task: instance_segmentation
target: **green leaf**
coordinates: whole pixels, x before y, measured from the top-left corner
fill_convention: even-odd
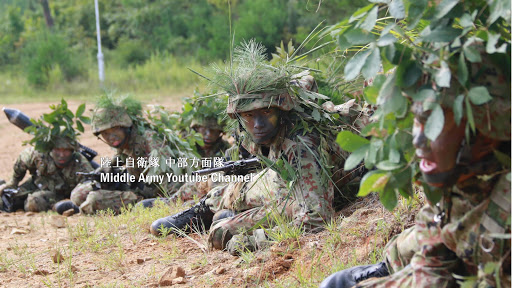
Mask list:
[[[318,110],[316,109],[315,108],[312,112],[311,116],[312,116],[315,121],[319,121],[321,120],[321,116]]]
[[[78,130],[83,133],[84,132],[84,128],[81,122],[77,120],[76,122],[77,130]]]
[[[434,187],[432,187],[425,183],[423,183],[423,187],[424,193],[428,200],[430,201],[431,205],[434,205],[438,203],[441,199],[443,195],[443,191],[442,189],[438,189]]]
[[[374,79],[373,84],[364,88],[364,94],[365,100],[369,103],[373,105],[377,105],[377,99],[380,89],[386,78],[384,75],[377,75]]]
[[[400,90],[396,84],[395,85],[396,73],[391,76],[387,77],[379,92],[379,95],[377,99],[377,104],[381,106],[383,113],[388,114],[400,110],[402,110],[404,105],[406,105],[406,99],[402,95]]]
[[[442,0],[441,2],[436,8],[434,19],[438,20],[442,18],[449,12],[458,4],[459,0]]]
[[[390,171],[398,169],[404,166],[400,163],[394,163],[388,160],[384,160],[386,161],[382,161],[376,164],[376,167],[381,170],[388,171]]]
[[[344,69],[345,79],[346,81],[350,81],[354,79],[358,76],[360,71],[365,63],[371,51],[367,50],[361,52],[357,54],[349,60]]]
[[[387,188],[379,192],[379,196],[380,200],[383,205],[388,211],[392,211],[396,206],[398,201],[396,193],[394,188],[389,187],[385,187]]]
[[[434,90],[432,89],[426,88],[428,89],[422,89],[417,93],[412,96],[413,100],[416,101],[423,102],[427,100],[430,102],[435,102],[436,98],[436,94]]]
[[[463,48],[464,54],[467,59],[472,63],[477,63],[481,62],[481,58],[480,54],[475,48],[467,46]]]
[[[382,190],[386,185],[389,179],[389,174],[383,171],[375,170],[369,172],[365,174],[361,181],[360,188],[357,196],[363,197],[367,195],[372,192],[378,192]]]
[[[341,51],[343,51],[351,47],[352,45],[344,35],[340,35],[338,38],[338,46],[339,46]]]
[[[463,116],[463,104],[464,96],[465,95],[461,94],[457,96],[454,102],[453,107],[454,118],[457,125],[457,126],[460,125],[461,120]]]
[[[459,23],[460,25],[465,28],[474,26],[473,25],[473,20],[470,14],[466,13],[460,18]]]
[[[370,141],[349,131],[340,131],[342,132],[338,133],[336,141],[344,151],[353,152],[355,151],[364,145],[369,143]]]
[[[369,147],[369,145],[367,144],[362,146],[349,155],[344,164],[344,170],[347,171],[351,170],[358,166],[364,158]]]
[[[496,158],[499,162],[507,168],[510,169],[511,165],[511,157],[504,153],[497,150],[495,150],[493,151]]]
[[[475,132],[475,124],[473,115],[472,110],[472,108],[470,102],[469,97],[466,97],[465,100],[466,112],[467,120],[469,124],[472,131]]]
[[[466,83],[468,78],[468,71],[463,53],[460,53],[459,57],[457,73],[459,83],[461,83],[464,87]]]
[[[390,33],[388,33],[386,34],[381,36],[377,42],[377,45],[380,47],[386,46],[391,44],[397,41],[396,37]]]
[[[441,61],[441,66],[440,68],[435,75],[435,80],[438,86],[441,87],[446,87],[446,88],[450,87],[451,73],[447,63],[445,61]]]
[[[428,42],[450,42],[452,41],[461,34],[462,30],[447,26],[439,26],[427,35],[423,37],[423,41]]]
[[[365,45],[376,40],[376,36],[371,33],[364,31],[361,29],[353,29],[344,34],[344,35],[349,43],[355,46],[356,45]]]
[[[405,18],[405,8],[404,4],[402,0],[391,0],[390,4],[389,5],[389,11],[392,17],[396,18],[397,19],[401,19]]]
[[[362,73],[365,78],[365,79],[369,79],[375,76],[379,70],[381,65],[380,52],[379,48],[375,47],[376,48],[371,49],[371,53],[366,60],[362,68]]]
[[[488,32],[488,41],[486,45],[486,49],[487,53],[492,54],[497,52],[501,53],[505,53],[507,48],[507,44],[506,43],[502,44],[499,48],[496,48],[496,44],[498,44],[498,40],[500,39],[501,35],[499,34],[495,34],[491,32]]]
[[[349,20],[349,23],[351,23],[359,19],[365,15],[367,14],[367,12],[375,6],[374,4],[370,4],[366,6],[357,10],[357,11],[352,14]]]
[[[410,30],[414,29],[420,21],[427,5],[427,0],[413,0],[415,1],[410,1],[410,4],[408,10],[408,15],[406,24],[407,22],[408,24],[407,29]]]
[[[494,0],[490,6],[490,10],[491,12],[488,18],[487,19],[487,23],[489,27],[491,25],[500,17],[507,20],[509,24],[510,22],[510,0]]]
[[[86,124],[90,124],[91,123],[91,119],[90,118],[85,116],[81,116],[80,118],[79,116],[79,120]]]
[[[442,109],[440,105],[436,105],[436,106],[433,110],[426,123],[424,128],[424,132],[427,138],[433,141],[438,137],[442,130],[444,126],[444,114]]]
[[[472,87],[468,93],[468,96],[472,103],[476,105],[481,105],[486,103],[492,100],[492,98],[489,93],[486,87],[482,86],[478,86],[478,87]]]
[[[390,162],[395,163],[399,163],[400,159],[400,154],[398,150],[391,148],[389,152],[389,156],[388,157]]]
[[[422,72],[418,65],[415,61],[405,61],[399,65],[397,69],[397,85],[401,87],[408,87],[414,84],[415,84],[422,74]]]
[[[82,103],[78,108],[76,112],[76,116],[77,118],[81,117],[85,110],[85,103]]]
[[[367,31],[371,31],[376,23],[378,11],[378,5],[375,5],[370,11],[367,15],[364,21],[359,25],[359,29],[360,28]]]

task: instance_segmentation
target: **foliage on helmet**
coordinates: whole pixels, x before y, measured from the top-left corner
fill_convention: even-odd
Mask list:
[[[60,104],[56,105],[50,105],[50,109],[54,110],[50,113],[45,113],[38,119],[32,119],[33,126],[31,126],[24,129],[34,136],[31,140],[24,142],[24,144],[34,145],[35,149],[44,153],[51,151],[54,148],[61,148],[78,149],[77,137],[84,129],[82,122],[88,124],[90,123],[90,119],[83,115],[85,108],[85,103],[80,105],[75,113],[69,110],[67,102],[62,99]]]
[[[322,45],[302,54],[298,54],[304,44],[300,45],[286,61],[275,61],[273,66],[267,59],[265,47],[251,39],[235,48],[230,62],[224,67],[213,64],[210,71],[211,78],[196,73],[210,81],[210,84],[225,91],[229,95],[227,113],[232,118],[236,117],[238,113],[263,108],[276,107],[284,111],[291,111],[301,124],[295,126],[296,129],[301,129],[308,132],[314,129],[323,130],[332,128],[335,119],[320,104],[330,99],[326,96],[303,88],[300,80],[309,74],[310,69],[295,62],[303,59],[312,52],[324,46]],[[307,42],[316,34],[312,33],[306,38]]]
[[[180,116],[179,129],[184,130],[188,127],[194,128],[196,126],[207,126],[210,128],[225,131],[228,127],[228,117],[225,112],[228,101],[228,94],[218,94],[212,93],[212,95],[203,95],[196,90],[193,97],[185,98]]]
[[[134,122],[139,120],[142,116],[142,103],[130,95],[118,96],[113,93],[105,93],[98,98],[92,118],[92,123],[93,133],[96,135],[105,130],[115,127],[131,127]]]
[[[389,210],[396,206],[398,192],[405,197],[412,194],[411,176],[417,174],[416,165],[409,165],[415,158],[410,134],[414,117],[409,108],[412,101],[422,101],[424,111],[432,111],[425,124],[425,134],[431,140],[435,140],[444,127],[444,115],[442,107],[448,106],[453,110],[457,124],[465,117],[467,136],[478,129],[481,133],[496,139],[510,139],[510,74],[510,11],[506,1],[497,0],[491,1],[472,0],[468,1],[399,0],[395,1],[375,1],[354,13],[350,19],[345,20],[332,27],[330,31],[337,41],[340,51],[344,51],[349,59],[344,68],[344,79],[351,82],[361,73],[365,79],[373,79],[373,85],[364,89],[365,100],[378,108],[373,116],[378,122],[370,125],[361,131],[362,136],[371,136],[370,140],[345,131],[337,137],[343,149],[352,152],[345,165],[346,169],[354,167],[363,160],[368,169],[378,168],[366,174],[362,180],[359,195],[364,196],[371,192],[378,192],[383,203]],[[500,66],[495,77],[504,79],[501,89],[493,89],[496,83],[488,84],[478,80],[488,72],[486,67],[491,62]],[[425,192],[431,202],[436,203],[441,195]],[[502,117],[489,117],[499,106]],[[390,75],[383,75],[380,70]]]

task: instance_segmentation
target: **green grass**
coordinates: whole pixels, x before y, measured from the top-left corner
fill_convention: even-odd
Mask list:
[[[22,68],[18,66],[11,66],[0,71],[0,99],[3,104],[57,101],[62,98],[86,101],[102,93],[102,89],[114,90],[122,94],[127,93],[132,93],[142,100],[159,99],[167,98],[173,95],[191,94],[194,88],[205,89],[205,83],[195,74],[188,70],[188,68],[198,71],[202,71],[203,67],[199,62],[191,58],[185,59],[179,59],[170,55],[161,55],[155,54],[143,64],[123,68],[114,64],[105,63],[105,81],[103,89],[99,83],[97,64],[94,59],[88,60],[87,76],[72,81],[66,82],[58,65],[51,70],[49,77],[49,84],[46,88],[40,89],[28,85]]]

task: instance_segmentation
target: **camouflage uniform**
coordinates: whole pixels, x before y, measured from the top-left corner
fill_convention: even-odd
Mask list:
[[[359,283],[356,287],[448,287],[456,285],[454,275],[471,276],[473,287],[510,287],[511,217],[510,169],[500,171],[498,159],[492,158],[476,176],[458,183],[445,191],[443,198],[437,206],[425,205],[416,217],[416,225],[404,231],[392,239],[385,248],[384,254],[387,266],[392,275],[384,278],[372,279]],[[485,105],[473,106],[475,125],[480,134],[499,141],[510,141],[510,83],[499,74],[501,63],[494,63],[482,53],[482,58],[489,60],[471,64],[472,72],[476,84],[485,85],[489,92],[493,96],[493,100]],[[492,175],[489,179],[479,178],[478,174]]]
[[[270,145],[268,155],[262,153],[262,146],[254,143],[246,131],[240,132],[242,146],[252,155],[268,158],[272,162],[283,160],[290,164],[295,173],[296,179],[291,185],[270,167],[254,175],[253,181],[232,183],[214,189],[208,193],[206,203],[214,213],[224,209],[234,210],[236,215],[213,223],[210,232],[209,241],[211,245],[215,247],[215,243],[222,243],[222,249],[226,247],[229,236],[241,233],[259,225],[269,227],[273,221],[273,213],[280,214],[297,226],[303,226],[309,230],[319,228],[328,221],[333,214],[333,203],[335,184],[341,186],[341,173],[333,173],[333,171],[341,171],[344,163],[343,153],[332,137],[328,137],[311,132],[307,134],[302,131],[297,131],[290,133],[293,123],[288,123],[282,126]],[[288,93],[277,92],[257,95],[240,95],[230,100],[227,111],[231,114],[238,112],[250,111],[267,107],[277,107],[283,111],[289,111],[293,108],[294,104]],[[304,89],[310,90],[314,85],[314,79],[308,75],[301,83],[296,84]],[[236,100],[246,97],[255,99],[241,109],[237,104]],[[327,159],[324,168],[318,159]]]
[[[130,128],[130,133],[126,137],[128,142],[125,149],[117,149],[117,153],[113,158],[111,162],[111,167],[126,165],[126,160],[130,157],[134,160],[134,165],[126,168],[129,173],[137,178],[144,172],[145,167],[139,167],[137,162],[139,158],[144,158],[147,164],[151,152],[158,151],[157,155],[160,155],[158,165],[169,165],[164,162],[172,156],[166,152],[164,141],[158,137],[156,132],[148,128],[142,129],[135,125],[130,117],[123,107],[118,106],[114,108],[97,108],[94,113],[92,121],[93,129],[93,133],[97,135],[106,130],[115,127],[119,127]],[[109,190],[96,188],[93,182],[86,182],[77,186],[71,193],[71,199],[80,209],[83,213],[92,214],[99,210],[104,210],[110,208],[119,213],[120,208],[144,198],[152,198],[164,191],[176,191],[179,187],[180,183],[170,183],[164,182],[162,186],[149,183],[135,183],[137,186],[129,191]],[[127,183],[133,187],[134,183]]]
[[[43,153],[36,150],[31,146],[23,151],[18,157],[14,165],[14,171],[11,179],[6,185],[7,188],[14,188],[18,187],[19,191],[13,197],[15,210],[16,206],[20,207],[24,201],[24,210],[36,212],[50,210],[53,204],[60,200],[69,198],[72,189],[83,180],[81,176],[77,176],[75,172],[88,172],[92,170],[92,167],[85,157],[76,151],[69,165],[62,168],[58,168],[49,153]],[[27,170],[31,173],[31,178],[19,186],[18,185],[25,175]]]
[[[184,183],[173,196],[173,199],[179,199],[184,202],[192,200],[196,198],[199,199],[208,193],[212,189],[222,183],[209,181],[207,182],[201,182],[197,183],[193,182]],[[197,144],[196,145],[196,150],[202,158],[206,158],[223,157],[226,150],[230,148],[230,144],[221,137],[207,150]],[[194,119],[191,124],[191,128],[195,128],[201,126],[222,131],[225,129],[217,121],[217,119],[209,118],[204,119]]]
[[[326,178],[318,161],[322,155],[330,155],[329,167],[343,167],[342,152],[337,144],[333,141],[314,134],[310,134],[302,136],[298,133],[286,137],[286,131],[282,130],[270,146],[270,151],[267,157],[272,161],[283,159],[289,162],[297,173],[297,179],[290,191],[287,181],[283,180],[277,172],[268,167],[254,176],[254,181],[248,182],[231,183],[208,192],[206,203],[212,211],[216,212],[226,208],[238,213],[233,217],[222,220],[212,225],[209,242],[218,241],[225,242],[223,239],[228,231],[232,236],[259,224],[267,228],[272,221],[271,213],[279,213],[283,211],[284,216],[298,226],[304,225],[307,229],[319,228],[329,220],[333,213],[332,205],[334,194],[334,183],[338,183],[339,179],[333,178],[333,183]],[[252,155],[262,156],[261,147],[246,139],[242,144]]]
[[[163,191],[169,191],[176,188],[174,187],[175,183],[164,182],[162,186],[146,183],[127,191],[96,189],[92,182],[86,182],[77,186],[73,191],[71,195],[71,200],[78,206],[80,206],[81,211],[87,214],[92,214],[99,210],[103,210],[110,208],[118,212],[120,208],[144,198],[152,198],[158,196]],[[126,167],[127,171],[138,179],[139,175],[144,171],[143,167],[138,168],[137,159],[140,157],[147,159],[151,151],[162,148],[165,144],[161,139],[156,136],[156,132],[148,129],[144,131],[142,135],[138,134],[135,126],[130,133],[128,141],[127,149],[118,149],[117,154],[112,158],[112,166],[124,165],[128,157],[134,158],[135,162],[134,167]]]
[[[474,179],[453,187],[450,196],[445,197],[442,203],[450,206],[443,209],[438,206],[426,205],[416,217],[416,225],[394,238],[386,248],[386,263],[392,275],[384,278],[372,279],[359,283],[357,287],[424,287],[428,286],[443,287],[449,287],[455,285],[455,279],[452,275],[476,276],[477,287],[510,287],[510,240],[500,238],[497,234],[510,235],[510,181],[506,175],[500,175],[487,182]],[[440,217],[443,211],[448,216]],[[495,270],[490,267],[496,263]],[[496,279],[502,283],[497,284]]]

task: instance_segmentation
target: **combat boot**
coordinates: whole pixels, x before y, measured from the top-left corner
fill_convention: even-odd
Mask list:
[[[80,213],[79,212],[79,207],[76,205],[70,200],[62,200],[54,204],[54,211],[61,215],[66,211],[72,209],[74,210],[74,214]]]
[[[188,209],[177,214],[159,219],[153,222],[150,228],[150,232],[156,236],[161,236],[163,231],[167,231],[170,233],[179,235],[181,231],[185,233],[190,233],[191,231],[198,232],[202,232],[211,226],[214,214],[205,203],[205,199],[201,199],[200,202]]]
[[[346,269],[332,274],[328,277],[320,284],[320,288],[338,288],[353,287],[358,283],[367,279],[376,277],[378,278],[388,276],[389,272],[384,261],[376,264],[363,266],[358,266]]]

